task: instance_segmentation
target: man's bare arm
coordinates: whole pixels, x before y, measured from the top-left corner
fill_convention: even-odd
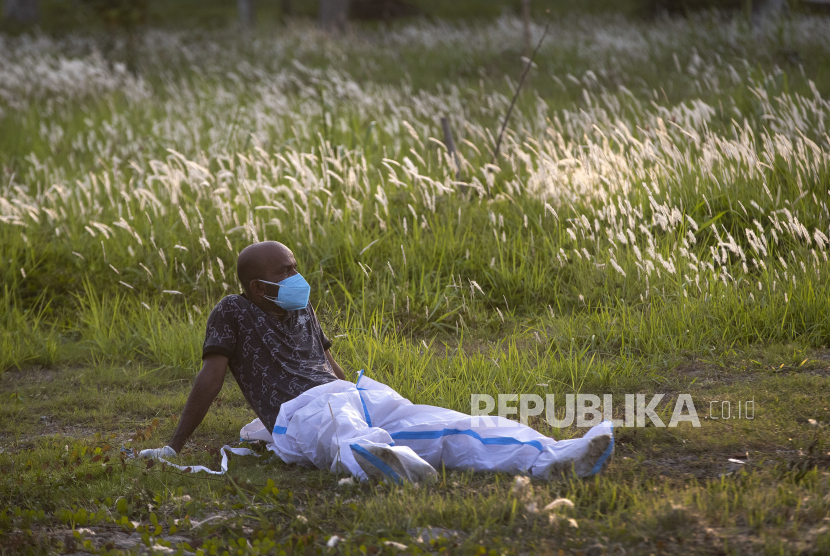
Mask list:
[[[335,360],[331,354],[329,350],[325,350],[325,355],[334,372],[335,376],[339,379],[346,380],[345,374],[342,369]]]
[[[207,356],[203,362],[203,366],[196,378],[172,438],[168,445],[179,454],[185,443],[204,418],[214,400],[221,390],[223,385],[228,363],[228,357],[216,354]]]

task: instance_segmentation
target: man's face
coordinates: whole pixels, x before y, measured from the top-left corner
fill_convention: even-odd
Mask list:
[[[260,277],[260,280],[274,283],[278,283],[298,273],[296,260],[292,252],[287,248],[276,250],[264,266],[265,270],[264,275]],[[265,288],[265,295],[274,297],[278,295],[278,287],[268,284],[262,284]]]

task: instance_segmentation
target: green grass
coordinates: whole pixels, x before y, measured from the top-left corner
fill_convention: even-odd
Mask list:
[[[100,550],[131,533],[133,520],[153,534],[156,521],[167,538],[174,521],[182,520],[173,534],[207,550],[211,543],[236,545],[236,538],[272,540],[286,549],[308,534],[305,542],[318,546],[335,534],[345,539],[344,550],[355,550],[361,545],[380,547],[386,538],[418,548],[408,533],[428,525],[462,532],[450,545],[459,553],[477,553],[480,545],[500,552],[586,549],[598,544],[609,550],[620,545],[628,550],[705,553],[721,551],[738,553],[822,551],[827,542],[828,446],[825,430],[809,428],[807,418],[828,422],[827,353],[821,351],[804,364],[776,372],[772,366],[734,357],[724,367],[695,361],[696,385],[688,385],[688,369],[668,371],[659,392],[691,391],[703,419],[703,427],[624,429],[619,432],[615,462],[604,476],[586,482],[534,483],[532,497],[512,494],[512,477],[443,471],[437,484],[416,489],[379,485],[337,486],[338,477],[256,458],[231,456],[231,477],[215,479],[127,461],[123,469],[116,450],[138,429],[150,428],[149,438],[131,443],[137,449],[158,445],[170,435],[189,388],[188,381],[175,381],[138,364],[8,372],[1,383],[4,399],[13,391],[17,395],[2,407],[6,453],[0,454],[4,503],[9,508],[1,520],[7,552],[24,547],[66,551],[72,527],[87,529],[84,537]],[[236,386],[230,383],[182,455],[183,463],[217,466],[216,458],[207,451],[234,440],[239,424],[253,418]],[[709,399],[733,401],[755,399],[755,420],[712,421],[704,418]],[[576,520],[578,527],[550,525],[548,515],[526,509],[534,501],[540,508],[559,496],[569,498],[576,506],[563,515]],[[770,348],[764,351],[776,364],[790,353]],[[193,530],[189,526],[217,514],[223,520]],[[744,465],[727,462],[738,452],[750,455]],[[393,382],[398,373],[377,371],[374,377]],[[560,438],[581,433],[575,427],[555,432]],[[43,510],[44,516],[31,516],[22,510]],[[534,391],[518,384],[514,391]]]
[[[461,533],[446,549],[461,553],[597,552],[794,553],[828,550],[827,342],[830,335],[827,242],[829,80],[827,19],[799,15],[752,31],[742,18],[699,16],[651,24],[604,15],[557,18],[507,129],[499,161],[489,154],[520,72],[521,27],[515,19],[452,24],[418,21],[327,38],[302,21],[276,36],[264,31],[244,41],[229,31],[149,30],[134,50],[86,36],[28,41],[4,35],[0,77],[0,348],[0,500],[0,552],[109,550],[140,526],[145,537],[178,535],[207,553],[324,551],[329,535],[344,537],[341,552],[397,551],[382,539],[418,546],[411,535],[417,527],[445,527]],[[582,483],[534,483],[534,500],[512,493],[512,477],[447,472],[435,486],[401,490],[380,485],[337,486],[337,477],[254,458],[232,458],[232,478],[204,478],[120,461],[119,447],[156,447],[167,441],[198,369],[206,316],[221,296],[238,291],[233,265],[241,247],[267,237],[292,246],[337,359],[352,377],[361,368],[414,401],[469,411],[470,394],[531,393],[538,395],[664,393],[670,397],[689,392],[702,416],[712,400],[756,401],[756,420],[703,420],[703,427],[619,429],[616,459],[605,476]],[[229,383],[182,456],[185,462],[216,465],[213,453],[253,417],[237,387]],[[572,499],[577,527],[528,510],[560,496]],[[459,173],[441,145],[440,115],[449,116],[461,164]],[[559,439],[582,433],[533,421],[533,426]],[[748,464],[729,463],[730,456],[749,452]],[[191,527],[212,514],[223,520]],[[136,60],[136,75],[119,64]]]

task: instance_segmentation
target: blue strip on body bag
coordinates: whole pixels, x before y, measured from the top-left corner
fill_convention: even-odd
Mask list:
[[[359,388],[358,385],[364,373],[362,368],[359,373],[358,378],[356,382],[356,387],[363,407],[365,419],[369,427],[373,427],[369,414],[367,406],[365,402],[360,393],[360,391],[366,391],[366,389]]]
[[[403,482],[402,478],[387,464],[364,448],[356,444],[351,444],[350,447],[353,451],[360,455],[377,468],[396,483],[401,485]]]
[[[433,431],[405,431],[392,433],[391,437],[396,440],[416,440],[435,439],[452,435],[466,435],[476,439],[486,445],[529,445],[541,451],[544,449],[542,445],[539,441],[522,441],[512,437],[505,437],[483,438],[477,433],[470,429],[444,429]]]
[[[593,476],[600,472],[605,462],[610,456],[613,451],[614,447],[613,425],[612,424],[611,441],[607,449],[597,461],[588,476]]]

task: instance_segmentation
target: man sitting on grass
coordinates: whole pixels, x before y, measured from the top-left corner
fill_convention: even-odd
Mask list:
[[[243,428],[241,436],[249,440],[263,440],[283,461],[348,472],[359,479],[374,478],[418,482],[436,475],[435,467],[529,474],[548,479],[572,471],[581,478],[599,473],[608,462],[614,446],[611,423],[605,421],[589,430],[583,438],[556,441],[510,419],[488,416],[474,417],[440,407],[413,404],[388,387],[360,374],[356,383],[349,382],[330,352],[332,344],[322,330],[309,300],[310,286],[298,272],[295,257],[287,247],[277,242],[261,242],[246,247],[237,258],[237,274],[245,293],[224,297],[209,315],[203,351],[203,367],[198,374],[169,445],[139,453],[141,457],[163,458],[177,455],[206,414],[222,387],[228,366],[258,419]]]

